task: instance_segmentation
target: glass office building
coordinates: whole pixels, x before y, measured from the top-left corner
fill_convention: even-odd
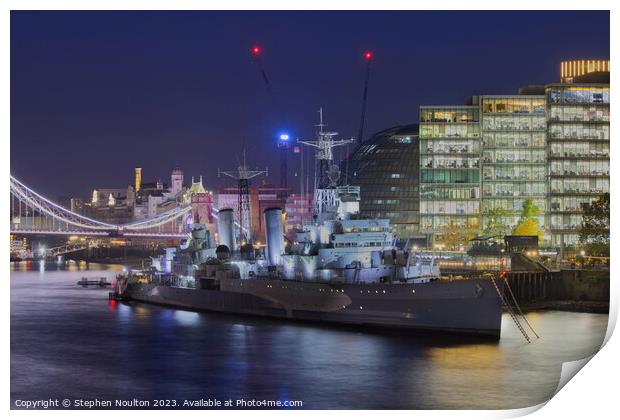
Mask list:
[[[520,89],[518,95],[488,95],[474,96],[467,106],[421,106],[419,110],[419,128],[413,125],[397,127],[382,131],[361,145],[349,160],[349,183],[362,186],[362,214],[371,217],[391,218],[401,238],[425,238],[428,246],[442,245],[442,234],[465,228],[481,232],[489,220],[485,213],[494,209],[509,210],[504,221],[510,229],[518,224],[524,201],[530,198],[540,210],[539,224],[545,232],[544,245],[560,249],[578,244],[582,215],[581,204],[589,203],[609,190],[610,105],[608,64],[578,60],[571,64],[562,64],[564,82],[543,86],[533,85]]]
[[[608,84],[551,84],[546,87],[548,122],[548,141],[550,188],[550,209],[551,243],[558,248],[571,247],[578,243],[582,214],[582,204],[591,202],[609,190],[610,154],[610,92]]]
[[[503,223],[512,228],[518,224],[524,200],[530,198],[540,210],[539,223],[541,227],[546,227],[547,197],[547,154],[546,133],[547,129],[545,95],[510,95],[508,96],[481,96],[479,100],[481,105],[482,145],[482,192],[481,209],[482,225],[485,226],[488,221],[486,214],[489,210],[498,209],[506,210],[512,213],[504,218]]]
[[[420,219],[420,231],[428,236],[429,245],[441,243],[442,233],[458,228],[478,228],[480,221],[480,163],[481,153],[480,110],[478,106],[422,106],[420,110]]]
[[[420,237],[419,226],[419,158],[418,125],[414,124],[395,127],[378,132],[358,147],[348,160],[341,163],[341,170],[349,174],[347,182],[352,185],[360,186],[361,194],[360,211],[365,217],[389,218],[395,233],[399,238],[415,239]]]

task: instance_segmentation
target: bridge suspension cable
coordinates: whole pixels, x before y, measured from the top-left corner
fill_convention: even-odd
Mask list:
[[[176,237],[184,237],[186,234],[184,230],[183,217],[191,211],[191,205],[182,206],[178,205],[167,211],[149,219],[141,220],[120,225],[102,222],[74,212],[57,204],[33,190],[11,175],[10,180],[11,206],[11,232],[27,233],[64,234],[74,234],[102,236],[115,233],[127,234],[131,236]]]
[[[117,226],[95,220],[71,211],[55,203],[32,190],[11,175],[10,180],[10,191],[19,199],[33,207],[33,208],[54,218],[61,221],[77,227],[96,230],[105,230],[116,229]]]

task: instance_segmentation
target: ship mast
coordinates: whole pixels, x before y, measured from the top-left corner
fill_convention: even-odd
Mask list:
[[[243,149],[243,161],[235,171],[221,171],[218,167],[218,177],[224,175],[237,180],[238,188],[238,205],[237,214],[240,227],[240,233],[239,242],[242,244],[247,243],[251,243],[251,229],[249,195],[249,180],[263,174],[268,175],[268,169],[262,170],[250,170],[246,163],[246,158],[245,149]]]
[[[302,141],[298,140],[298,143],[315,148],[316,150],[315,156],[317,164],[317,172],[315,173],[316,183],[314,194],[315,206],[315,214],[319,215],[329,209],[334,209],[336,204],[336,187],[341,174],[338,165],[334,163],[333,148],[355,142],[355,138],[336,140],[333,138],[339,134],[336,132],[324,132],[323,111],[321,107],[318,112],[320,121],[318,125],[319,129],[317,140],[309,141]]]

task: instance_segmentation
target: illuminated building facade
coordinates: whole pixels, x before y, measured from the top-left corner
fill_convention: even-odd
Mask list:
[[[480,174],[481,146],[480,113],[479,106],[421,106],[420,111],[419,139],[420,153],[420,232],[428,235],[430,244],[440,243],[443,235],[454,229],[476,229],[479,225],[481,179]]]
[[[610,60],[569,60],[560,62],[560,67],[561,83],[570,83],[574,82],[574,79],[588,74],[610,72]]]
[[[538,225],[544,228],[547,209],[547,152],[546,133],[547,129],[545,95],[507,95],[503,96],[480,96],[482,135],[482,188],[481,215],[483,228],[488,222],[487,212],[496,209],[502,209],[512,214],[504,216],[503,224],[511,228],[517,226],[524,200],[530,198],[541,211]]]
[[[286,198],[285,209],[285,228],[288,239],[294,239],[294,232],[300,230],[304,224],[309,222],[312,220],[314,209],[314,194],[291,194]]]
[[[561,249],[577,244],[582,217],[581,210],[582,204],[591,202],[609,190],[610,156],[610,95],[609,84],[576,83],[566,84],[551,84],[546,87],[548,122],[548,141],[549,155],[551,244]]]

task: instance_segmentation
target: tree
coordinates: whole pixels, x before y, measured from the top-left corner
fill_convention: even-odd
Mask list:
[[[450,224],[441,230],[439,242],[444,245],[447,250],[458,250],[462,247],[466,249],[468,242],[479,234],[478,224],[468,224],[465,226],[457,225],[452,222]]]
[[[540,215],[540,207],[536,206],[531,198],[527,198],[522,205],[522,209],[519,224],[527,220],[535,218]]]
[[[580,242],[590,256],[604,256],[608,257],[610,253],[610,194],[606,193],[590,204],[582,203],[583,215],[580,232]]]
[[[486,236],[503,236],[507,235],[510,231],[510,226],[506,223],[505,219],[513,214],[510,210],[499,208],[495,208],[486,210],[483,214],[484,218],[486,219],[484,228],[482,233]]]
[[[514,228],[513,233],[514,235],[527,236],[538,236],[539,240],[540,241],[544,235],[544,233],[538,224],[538,220],[534,219],[527,219],[520,223]]]
[[[536,206],[531,198],[527,198],[523,203],[519,223],[513,228],[513,235],[538,236],[539,241],[543,240],[544,236],[544,232],[539,225],[539,222],[537,218],[540,213],[540,208]]]

